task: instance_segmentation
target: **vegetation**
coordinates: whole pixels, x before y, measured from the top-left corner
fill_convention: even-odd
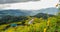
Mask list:
[[[38,18],[35,17],[33,23],[32,24],[28,24],[28,22],[33,18],[29,17],[28,16],[29,19],[28,20],[24,20],[25,24],[24,22],[25,25],[21,26],[23,25],[19,25],[15,27],[10,27],[7,29],[5,28],[9,25],[11,24],[6,24],[0,25],[0,32],[55,32],[57,19],[56,17],[49,17],[48,19]],[[16,22],[13,23],[17,24],[22,24],[22,22],[20,21]],[[60,30],[60,29],[59,28],[59,30]]]
[[[57,32],[57,31],[60,32],[60,13],[58,15],[54,16],[54,15],[47,15],[47,14],[42,14],[42,15],[40,15],[39,14],[34,16],[27,16],[25,17],[25,16],[18,16],[18,17],[14,16],[13,17],[8,15],[8,16],[3,17],[0,19],[0,32]],[[33,20],[32,24],[29,24],[29,22],[31,19],[35,19]],[[16,24],[17,26],[11,26],[11,24]],[[43,15],[45,15],[43,16]],[[39,16],[38,15],[39,15]],[[39,17],[40,16],[40,17]],[[49,17],[48,17],[49,16]],[[8,22],[7,21],[8,21]]]

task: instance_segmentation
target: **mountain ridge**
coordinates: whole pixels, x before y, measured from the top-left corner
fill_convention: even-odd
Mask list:
[[[0,10],[0,15],[7,15],[18,16],[33,16],[39,13],[46,13],[50,14],[55,15],[56,12],[57,14],[58,10],[57,8],[46,8],[46,9],[34,10],[19,10],[17,9],[13,10],[15,9],[4,10]]]

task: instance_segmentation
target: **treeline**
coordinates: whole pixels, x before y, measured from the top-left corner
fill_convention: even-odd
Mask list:
[[[39,13],[33,16],[34,17],[46,19],[50,17],[56,17],[56,15],[47,14],[43,13]]]
[[[0,18],[0,26],[2,24],[6,24],[15,22],[25,20],[29,19],[25,16],[15,16],[5,15],[7,16],[2,16],[4,17]]]
[[[41,13],[39,13],[33,16],[17,16],[5,15],[0,18],[0,25],[3,24],[7,24],[20,21],[21,22],[25,22],[25,20],[27,20],[31,18],[41,18],[46,19],[50,17],[57,17],[54,15],[47,14]]]

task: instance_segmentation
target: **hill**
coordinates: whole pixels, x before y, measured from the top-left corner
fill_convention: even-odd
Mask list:
[[[17,16],[33,16],[39,13],[46,13],[54,15],[56,15],[56,14],[58,11],[58,9],[53,7],[44,9],[36,10],[24,10],[14,9],[4,10],[0,10],[0,17],[2,15],[6,15]]]

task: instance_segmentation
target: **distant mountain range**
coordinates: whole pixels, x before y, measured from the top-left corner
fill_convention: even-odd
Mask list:
[[[58,9],[53,7],[44,9],[36,10],[24,10],[14,9],[4,10],[0,10],[0,16],[8,15],[15,16],[33,16],[39,13],[46,13],[54,15],[58,12]]]
[[[21,10],[15,9],[17,10],[12,9],[8,10],[0,10],[0,25],[3,24],[5,24],[15,22],[25,20],[30,19],[26,16],[30,16],[31,18],[34,17],[41,18],[42,16],[43,19],[47,19],[49,17],[47,16],[52,17],[56,15],[54,14],[58,12],[58,9],[56,8],[46,8],[46,9],[34,10]],[[48,15],[47,13],[48,11]]]
[[[23,22],[22,20],[27,20],[31,18],[35,18],[36,16],[36,18],[40,18],[47,19],[49,17],[55,17],[55,15],[47,14],[43,13],[39,13],[33,16],[29,16],[30,18],[29,18],[26,16],[18,16],[17,18],[17,16],[5,15],[1,18],[0,19],[0,25],[5,24],[16,22],[20,21]]]

